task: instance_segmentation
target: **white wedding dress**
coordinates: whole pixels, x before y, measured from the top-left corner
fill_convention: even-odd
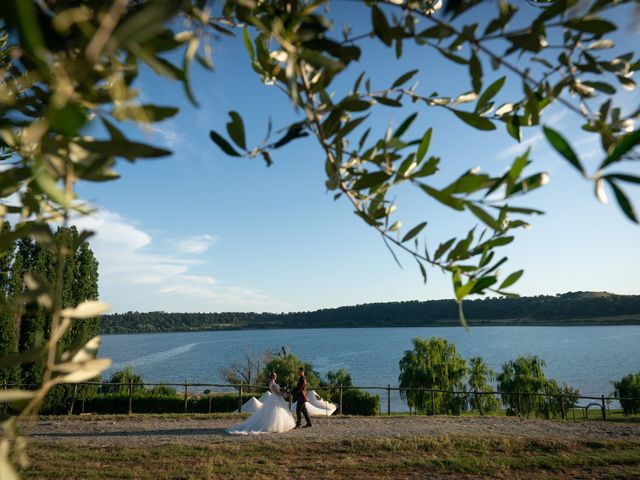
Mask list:
[[[276,432],[285,432],[295,427],[295,421],[293,416],[289,410],[288,402],[285,401],[281,395],[280,388],[276,382],[269,383],[269,389],[272,394],[266,397],[263,395],[262,407],[258,409],[248,418],[242,422],[225,430],[231,434],[258,434]]]
[[[322,399],[314,390],[311,390],[308,395],[309,401],[305,403],[309,416],[313,417],[317,417],[328,416],[332,415],[337,408],[335,404]],[[292,411],[295,411],[297,407],[297,402],[292,403]]]

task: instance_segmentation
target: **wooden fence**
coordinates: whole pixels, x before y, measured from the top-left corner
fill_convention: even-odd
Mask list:
[[[420,391],[427,392],[431,399],[431,411],[427,413],[432,416],[436,411],[436,394],[440,393],[466,397],[473,396],[478,400],[484,395],[494,396],[543,397],[555,398],[559,401],[562,419],[567,419],[567,413],[565,409],[565,399],[590,401],[589,405],[577,407],[582,409],[585,419],[589,408],[594,407],[600,408],[602,420],[607,421],[607,401],[640,401],[640,398],[623,398],[604,396],[591,396],[556,394],[523,392],[509,392],[491,391],[487,392],[444,390],[418,387],[366,386],[345,386],[341,384],[318,387],[308,387],[308,390],[338,391],[338,404],[337,413],[342,415],[343,409],[343,392],[348,389],[354,389],[368,391],[380,391],[382,397],[386,395],[387,416],[392,414],[391,403],[392,392],[399,392]],[[132,415],[133,407],[134,389],[139,388],[162,386],[176,388],[176,393],[181,390],[184,401],[184,412],[188,414],[188,401],[190,394],[199,396],[206,395],[209,399],[209,413],[211,413],[211,397],[217,393],[210,389],[232,389],[237,391],[238,399],[238,411],[242,412],[243,393],[268,390],[265,385],[205,383],[176,383],[154,382],[135,383],[131,380],[127,383],[93,382],[83,382],[74,384],[73,396],[68,413],[73,414],[77,400],[84,402],[84,390],[80,394],[81,398],[78,400],[78,387],[82,385],[100,387],[98,394],[118,391],[125,386],[128,398],[128,413]],[[3,383],[3,388],[34,388],[38,386],[34,384],[15,384]],[[480,415],[485,415],[481,408],[482,402],[478,401]],[[234,392],[217,392],[230,394]],[[197,390],[205,387],[205,391]],[[382,403],[380,409],[382,414]]]

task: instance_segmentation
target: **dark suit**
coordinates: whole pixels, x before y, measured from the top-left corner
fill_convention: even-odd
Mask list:
[[[308,397],[306,389],[307,384],[306,379],[302,374],[299,378],[298,383],[296,387],[292,392],[295,397],[297,401],[296,412],[297,419],[296,426],[301,426],[301,421],[302,415],[304,415],[307,425],[311,425],[311,420],[307,411],[306,404]]]

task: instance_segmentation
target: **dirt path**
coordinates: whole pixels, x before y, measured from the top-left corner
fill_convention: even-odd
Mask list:
[[[640,423],[619,423],[596,421],[549,421],[545,420],[497,417],[426,417],[416,416],[382,417],[333,417],[316,419],[313,428],[296,430],[280,434],[266,434],[259,437],[273,441],[293,441],[296,437],[301,440],[305,438],[323,440],[365,437],[391,437],[435,435],[503,436],[514,438],[536,438],[589,441],[594,440],[622,440],[640,443]],[[228,435],[224,429],[238,422],[240,417],[212,417],[201,416],[169,417],[149,415],[128,417],[124,416],[102,417],[63,417],[36,421],[26,429],[33,440],[58,442],[65,441],[81,442],[87,445],[127,445],[136,446],[166,444],[203,444],[254,441],[256,436]]]

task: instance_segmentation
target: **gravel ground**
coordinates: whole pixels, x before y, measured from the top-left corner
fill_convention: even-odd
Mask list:
[[[263,434],[258,437],[272,441],[299,441],[303,439],[325,440],[373,437],[391,437],[435,435],[461,435],[521,438],[576,440],[583,441],[606,440],[622,440],[640,443],[640,423],[619,423],[596,421],[553,421],[508,417],[457,417],[439,416],[431,417],[413,416],[381,417],[332,417],[315,419],[313,427],[276,434]],[[255,441],[256,436],[228,435],[224,429],[238,422],[241,417],[212,418],[204,417],[123,416],[102,418],[80,417],[67,417],[39,420],[25,426],[32,439],[47,442],[80,441],[85,444],[98,446],[119,445],[143,446],[172,443],[191,444]]]

